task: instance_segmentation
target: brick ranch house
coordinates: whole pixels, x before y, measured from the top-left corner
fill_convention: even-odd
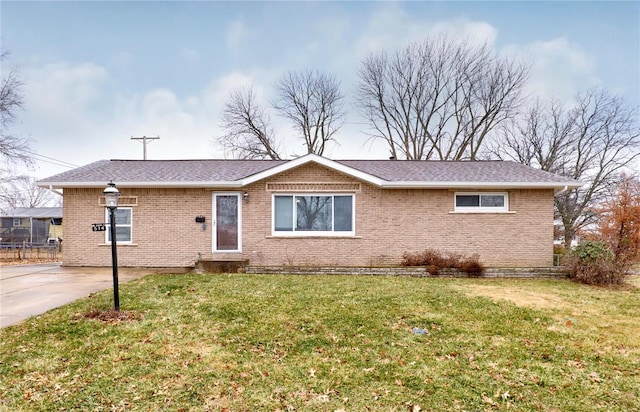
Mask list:
[[[92,232],[92,223],[107,222],[103,192],[108,182],[114,181],[121,193],[117,216],[118,264],[124,267],[193,267],[198,260],[243,261],[256,266],[391,266],[400,264],[404,252],[416,252],[431,248],[450,252],[478,253],[483,263],[490,267],[550,267],[553,263],[554,193],[579,186],[579,182],[512,162],[492,161],[457,162],[390,160],[358,160],[338,161],[311,154],[290,160],[103,160],[38,181],[38,186],[63,190],[65,230],[64,266],[111,266],[109,232]]]

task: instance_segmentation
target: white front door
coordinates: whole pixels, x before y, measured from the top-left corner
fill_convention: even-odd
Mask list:
[[[241,252],[241,201],[240,203],[241,193],[220,192],[213,194],[213,252]]]

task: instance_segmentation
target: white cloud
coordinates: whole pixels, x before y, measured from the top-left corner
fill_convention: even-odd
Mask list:
[[[135,142],[130,141],[131,136],[160,136],[161,140],[152,142],[148,148],[148,158],[179,158],[210,157],[212,151],[210,139],[214,135],[217,125],[221,94],[217,88],[209,88],[197,95],[181,97],[168,89],[152,89],[140,95],[114,91],[109,87],[110,76],[105,68],[89,63],[74,65],[65,62],[25,68],[26,85],[24,91],[26,110],[20,116],[17,134],[32,137],[35,141],[34,150],[43,155],[80,165],[104,158],[142,158],[142,148]],[[66,170],[47,163],[39,163],[35,173],[39,178]]]
[[[89,103],[100,95],[100,91],[109,77],[105,68],[89,63],[73,66],[67,63],[46,64],[48,65],[26,71],[25,75],[28,79],[26,87],[29,94],[36,96],[42,95],[46,99],[38,98],[32,101],[37,105],[45,106],[49,110],[56,109],[56,104],[63,100],[70,100],[80,105]]]
[[[438,22],[434,23],[430,31],[433,34],[443,34],[455,38],[467,40],[476,43],[480,45],[486,43],[491,46],[495,44],[498,33],[494,27],[488,23],[479,21],[472,21],[462,18],[458,18],[453,20]]]
[[[139,98],[130,98],[123,121],[124,127],[121,134],[125,136],[160,136],[160,140],[156,141],[149,145],[147,152],[149,159],[172,159],[200,157],[204,158],[209,157],[210,147],[210,141],[215,125],[216,118],[212,115],[207,115],[211,107],[203,103],[208,100],[206,95],[179,97],[169,89],[157,89],[149,91]],[[142,158],[142,148],[128,146],[126,158]]]
[[[577,93],[595,85],[599,85],[600,81],[595,73],[595,65],[593,59],[576,45],[571,43],[566,38],[558,38],[547,41],[535,42],[525,46],[512,45],[505,48],[505,52],[513,55],[520,56],[532,65],[528,86],[531,94],[545,99],[554,98],[570,102]]]
[[[360,35],[355,44],[355,54],[360,57],[381,50],[396,50],[405,46],[409,43],[422,40],[427,37],[441,34],[462,39],[467,39],[481,43],[493,44],[497,35],[496,29],[486,22],[476,22],[461,18],[439,21],[417,20],[406,12],[400,5],[393,3],[382,3],[382,7],[378,8],[371,16],[367,25]]]
[[[102,96],[108,84],[110,74],[102,67],[88,63],[74,66],[65,62],[26,68],[24,72],[25,84],[24,88],[25,110],[20,116],[25,134],[40,142],[49,141],[53,132],[63,136],[74,131],[81,131],[84,136],[92,129],[92,118],[99,117],[99,112],[95,109],[103,103]]]

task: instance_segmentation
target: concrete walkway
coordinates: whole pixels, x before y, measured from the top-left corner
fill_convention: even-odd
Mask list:
[[[38,265],[27,265],[5,266],[0,267],[0,327],[4,327],[18,323],[32,316],[42,314],[50,310],[105,289],[113,288],[112,268],[73,268],[63,267],[59,264],[40,264]],[[120,268],[118,272],[119,284],[142,277],[153,272],[148,269],[138,269]]]

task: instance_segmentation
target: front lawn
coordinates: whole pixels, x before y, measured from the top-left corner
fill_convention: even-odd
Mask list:
[[[0,331],[0,410],[15,411],[91,410],[154,411],[367,411],[509,410],[514,411],[614,411],[637,410],[640,403],[640,290],[609,291],[558,280],[500,280],[351,276],[155,275],[120,286],[121,310],[134,312],[132,319],[105,322],[86,315],[113,305],[110,290]]]

